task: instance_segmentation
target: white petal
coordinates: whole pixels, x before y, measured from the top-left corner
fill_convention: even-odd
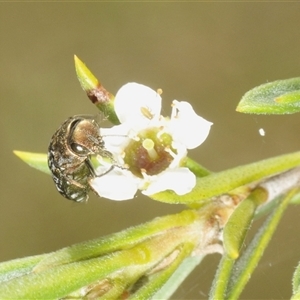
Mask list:
[[[184,144],[188,149],[192,149],[197,147],[204,142],[208,135],[211,127],[212,123],[197,115],[194,110],[192,106],[187,102],[174,100],[172,114],[169,126],[172,136],[175,142],[180,142]]]
[[[152,119],[158,119],[160,115],[161,107],[161,98],[159,94],[155,91],[148,87],[141,84],[133,83],[128,83],[120,88],[116,95],[114,104],[116,113],[121,123],[129,122],[131,124],[141,126],[141,123],[148,123]],[[141,112],[145,110],[150,113],[148,116]]]
[[[120,124],[122,125],[117,125],[110,128],[102,128],[100,129],[100,133],[103,139],[105,149],[114,154],[118,154],[122,153],[124,149],[130,141],[130,140],[128,136],[129,129],[128,128],[125,124]]]
[[[141,192],[146,195],[151,195],[163,191],[168,190],[172,190],[179,195],[183,195],[191,191],[194,187],[196,183],[196,178],[194,174],[187,168],[178,168],[173,170],[169,169],[162,173],[158,175],[156,180],[150,183],[147,189]]]
[[[178,168],[180,165],[182,161],[182,159],[186,157],[187,155],[187,151],[186,146],[181,143],[177,143],[179,142],[172,141],[172,148],[176,149],[177,154],[173,153],[173,159],[169,166],[170,169]]]
[[[124,170],[119,171],[116,167],[115,169],[108,173],[102,176],[94,178],[90,180],[90,184],[94,190],[100,197],[104,197],[108,199],[119,201],[133,199],[137,190],[137,183],[134,177],[128,171],[124,173]]]
[[[101,136],[105,139],[107,137],[118,137],[122,138],[123,137],[127,137],[129,132],[130,128],[127,128],[129,127],[123,124],[119,124],[121,125],[116,125],[109,128],[100,128],[100,132]]]

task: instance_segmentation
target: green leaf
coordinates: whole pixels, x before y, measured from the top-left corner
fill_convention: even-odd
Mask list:
[[[32,272],[20,277],[15,278],[6,282],[0,284],[0,294],[2,299],[55,299],[64,297],[84,286],[86,286],[98,280],[104,279],[112,273],[117,272],[121,265],[127,268],[126,262],[132,261],[132,259],[136,259],[138,265],[144,258],[138,254],[138,251],[119,252],[114,255],[101,257],[59,266],[44,270],[41,272]],[[141,270],[148,266],[148,260],[143,264],[141,264]],[[139,270],[133,270],[138,272]]]
[[[191,253],[194,248],[194,244],[185,243],[180,247],[176,258],[166,268],[161,271],[156,273],[149,278],[149,282],[146,284],[130,297],[128,298],[129,300],[142,299],[154,299],[152,300],[161,299],[168,299],[157,296],[156,292],[159,291],[170,278],[186,257],[188,257]]]
[[[188,276],[201,262],[205,256],[201,256],[199,253],[198,255],[187,257],[175,271],[166,283],[152,298],[153,300],[158,299],[170,299],[173,294],[182,283]]]
[[[254,237],[244,252],[239,259],[235,260],[225,253],[221,260],[216,274],[213,283],[210,293],[210,300],[216,299],[220,300],[225,299],[238,299],[245,286],[250,278],[272,237],[278,225],[281,218],[291,199],[299,190],[297,189],[293,189],[284,196],[279,198],[275,201],[276,205],[271,213]],[[255,197],[254,203],[258,204],[262,199]]]
[[[177,214],[161,217],[141,225],[128,228],[120,232],[93,240],[70,246],[57,251],[49,255],[37,265],[35,269],[38,270],[46,269],[58,265],[70,263],[95,257],[134,246],[136,243],[140,243],[147,239],[151,235],[158,235],[165,231],[171,231],[173,227],[187,226],[192,223],[196,222],[198,215],[196,211],[192,210],[185,210]]]
[[[242,98],[238,105],[236,111],[244,113],[267,114],[290,114],[295,113],[300,111],[300,77],[289,79],[283,80],[279,80],[261,85],[247,92]]]
[[[300,299],[300,263],[299,263],[293,275],[293,282],[292,280],[293,286],[293,298],[291,299]]]
[[[258,188],[253,190],[249,196],[239,204],[231,215],[224,228],[223,233],[223,243],[224,249],[227,254],[230,258],[235,259],[239,256],[239,253],[245,238],[246,234],[250,228],[252,222],[254,217],[255,211],[258,205],[262,203],[266,200],[268,196],[266,191],[262,188]]]
[[[297,166],[300,164],[300,152],[294,152],[294,153],[282,155],[246,165],[240,166],[227,170],[212,174],[196,179],[196,186],[192,191],[184,195],[178,195],[174,192],[169,190],[152,195],[150,197],[155,200],[173,204],[186,204],[203,203],[211,197],[227,193],[237,188],[255,181],[257,181],[269,176],[282,172]]]
[[[30,166],[34,168],[47,174],[51,174],[51,173],[48,166],[47,159],[47,154],[39,153],[35,153],[22,151],[18,151],[14,150],[13,153]]]
[[[300,193],[296,193],[298,194],[294,194],[296,195],[292,198],[290,203],[293,204],[299,205],[300,203]]]
[[[252,240],[246,249],[246,250],[236,262],[234,266],[228,286],[228,290],[227,294],[226,299],[239,299],[240,295],[256,267],[272,237],[282,217],[284,212],[288,205],[291,199],[299,190],[297,189],[293,189],[284,196],[280,197],[277,201],[277,205]]]
[[[114,110],[114,95],[109,92],[103,87],[99,81],[81,60],[75,55],[74,55],[76,74],[82,88],[86,93],[92,103],[96,105],[98,109],[104,113],[105,117],[107,117],[112,123],[116,125],[120,123],[116,114]]]
[[[99,81],[81,60],[75,55],[74,56],[75,68],[77,76],[78,79],[83,90],[87,92],[96,88],[101,85]]]
[[[224,254],[219,264],[217,271],[215,275],[209,295],[209,300],[219,300],[228,299],[230,298],[225,298],[227,286],[230,276],[235,260],[229,257],[228,255]]]
[[[186,167],[198,177],[203,177],[209,175],[211,172],[190,158],[188,157],[187,157],[183,160],[182,164],[182,167]]]
[[[26,274],[31,271],[34,266],[48,255],[49,254],[44,254],[42,255],[38,255],[19,259],[15,259],[10,261],[0,263],[0,283],[3,282],[10,280],[13,278],[21,276]]]
[[[56,299],[64,297],[71,298],[81,298],[79,293],[84,292],[89,299],[90,293],[100,291],[101,295],[96,299],[119,299],[130,286],[141,288],[136,292],[135,288],[129,293],[141,295],[152,295],[167,281],[175,270],[182,262],[199,244],[199,231],[203,230],[202,226],[207,226],[207,218],[215,206],[211,205],[209,209],[203,215],[195,211],[188,210],[175,215],[158,218],[146,224],[132,228],[106,238],[87,242],[69,247],[45,256],[45,260],[41,260],[42,256],[30,259],[24,263],[15,263],[16,267],[20,269],[19,276],[14,276],[0,283],[0,291],[1,299]],[[12,271],[12,266],[4,267],[3,273]],[[148,279],[139,286],[139,279]],[[142,297],[138,299],[146,299]]]

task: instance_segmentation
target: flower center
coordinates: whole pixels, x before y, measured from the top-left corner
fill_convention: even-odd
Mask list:
[[[155,175],[160,173],[166,169],[170,164],[172,162],[173,158],[170,152],[172,140],[171,136],[169,134],[165,133],[160,134],[159,128],[149,128],[142,131],[138,134],[138,140],[132,140],[129,144],[124,150],[125,154],[124,161],[129,167],[129,170],[135,175],[142,178],[142,172],[146,172],[146,174],[151,175]]]

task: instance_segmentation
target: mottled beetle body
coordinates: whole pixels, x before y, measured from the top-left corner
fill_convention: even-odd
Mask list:
[[[111,153],[106,150],[102,136],[100,134],[100,128],[94,116],[81,116],[80,115],[71,117],[64,122],[54,134],[51,140],[48,150],[48,164],[57,189],[65,198],[78,202],[82,202],[88,200],[88,194],[91,189],[88,182],[91,177],[95,177],[96,175],[90,161],[91,155],[100,155],[103,157],[107,157],[113,159]]]

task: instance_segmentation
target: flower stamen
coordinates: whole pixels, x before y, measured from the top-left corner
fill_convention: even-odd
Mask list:
[[[176,153],[173,151],[172,150],[169,146],[166,146],[164,150],[165,150],[165,152],[169,153],[172,157],[174,159],[177,157],[177,153]]]
[[[163,90],[160,88],[157,89],[157,94],[160,95],[163,93]]]
[[[153,160],[158,158],[158,154],[154,148],[154,144],[155,145],[152,139],[147,139],[149,138],[145,139],[142,143],[143,148],[146,150],[150,158],[153,159]]]
[[[145,107],[141,107],[140,110],[144,117],[145,117],[150,120],[152,120],[154,116],[149,109]]]

